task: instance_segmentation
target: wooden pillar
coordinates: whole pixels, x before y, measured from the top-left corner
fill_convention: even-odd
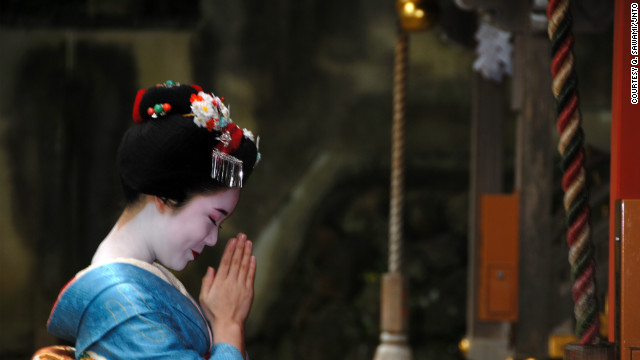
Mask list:
[[[640,253],[640,199],[620,199],[615,202],[614,246],[613,250],[615,259],[614,269],[615,281],[615,311],[614,316],[615,342],[619,360],[630,360],[637,359],[640,354],[640,313],[637,309],[640,305],[640,288],[638,284],[640,280],[640,274],[637,270]]]
[[[614,341],[617,334],[614,317],[617,301],[614,286],[616,281],[614,268],[615,260],[614,256],[615,240],[615,201],[622,199],[640,199],[640,166],[638,166],[638,142],[640,138],[640,121],[638,121],[640,110],[640,105],[637,101],[638,91],[638,74],[640,70],[638,47],[632,48],[631,36],[633,32],[637,40],[638,32],[638,15],[640,3],[636,1],[616,0],[615,5],[613,47],[612,104],[611,147],[610,200],[609,257],[609,285],[608,289],[609,299],[609,341]],[[636,22],[635,32],[631,27],[633,18]],[[633,269],[622,269],[622,271],[637,271],[637,266]]]
[[[515,108],[519,111],[517,121],[516,178],[516,188],[520,191],[521,197],[520,212],[521,216],[520,229],[520,276],[519,311],[515,341],[515,358],[545,358],[547,354],[547,345],[550,328],[550,318],[553,286],[551,264],[552,239],[551,234],[552,196],[552,175],[554,160],[555,147],[552,143],[552,136],[554,129],[553,112],[554,106],[551,90],[550,62],[549,58],[550,48],[549,41],[544,33],[536,34],[527,29],[515,38],[514,91],[513,97]]]
[[[479,235],[479,199],[482,194],[503,192],[503,138],[506,102],[506,80],[500,83],[485,79],[479,74],[474,72],[473,76],[472,111],[470,145],[471,160],[470,165],[468,255],[467,327],[467,338],[470,344],[467,354],[468,359],[496,359],[505,358],[508,354],[507,348],[510,329],[510,324],[502,322],[488,322],[479,320],[477,308],[478,303]]]

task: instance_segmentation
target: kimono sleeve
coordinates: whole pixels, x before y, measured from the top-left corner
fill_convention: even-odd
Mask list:
[[[202,359],[207,357],[211,360],[244,360],[238,348],[225,343],[215,345],[211,354],[200,355],[196,350],[190,349],[188,344],[184,344],[182,339],[165,326],[162,316],[158,314],[146,314],[142,316],[131,318],[114,328],[99,340],[86,349],[108,359],[194,359]]]
[[[207,327],[198,326],[197,320],[174,307],[168,299],[162,298],[155,288],[148,288],[144,284],[130,283],[120,283],[104,291],[91,302],[81,322],[76,342],[77,352],[91,352],[109,359],[197,359],[208,358],[214,360],[242,360],[243,358],[239,350],[229,344],[219,344],[212,349],[212,353],[208,354],[210,345]]]

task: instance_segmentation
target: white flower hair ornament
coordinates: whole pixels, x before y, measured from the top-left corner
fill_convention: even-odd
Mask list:
[[[193,94],[191,97],[191,108],[194,115],[194,120],[195,124],[201,127],[207,127],[207,122],[213,119],[217,120],[219,117],[218,106],[217,108],[216,104],[219,100],[215,98],[211,95],[203,92],[199,92],[198,95]]]
[[[246,129],[242,130],[234,123],[229,116],[229,109],[223,103],[224,97],[220,98],[213,95],[201,91],[196,94],[192,94],[190,99],[192,114],[188,114],[194,117],[193,121],[197,126],[205,128],[211,132],[215,130],[222,133],[217,139],[220,141],[213,150],[212,155],[212,170],[211,177],[217,181],[222,183],[230,187],[242,187],[243,174],[242,167],[242,161],[232,155],[238,150],[243,136],[255,143],[257,149],[259,144],[255,142],[253,133]],[[260,161],[261,155],[258,151],[255,165]]]

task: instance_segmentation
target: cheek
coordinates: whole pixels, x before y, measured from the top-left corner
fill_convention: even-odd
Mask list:
[[[165,244],[159,246],[166,247],[170,254],[190,245],[188,244],[193,241],[194,236],[192,228],[187,224],[183,224],[177,223],[172,226],[168,228],[164,229]]]
[[[213,235],[212,226],[208,223],[187,221],[180,223],[172,229],[171,234],[175,242],[176,242],[182,245],[189,246],[202,241],[203,239],[208,238]]]

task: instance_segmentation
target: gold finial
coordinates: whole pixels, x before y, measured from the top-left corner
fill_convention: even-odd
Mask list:
[[[402,28],[406,31],[422,31],[430,29],[436,24],[439,16],[439,8],[437,0],[397,0],[396,7]]]

